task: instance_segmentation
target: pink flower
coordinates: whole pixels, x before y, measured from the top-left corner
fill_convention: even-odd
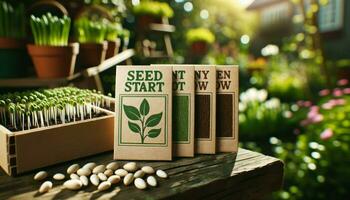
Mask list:
[[[338,97],[342,96],[343,94],[342,90],[338,88],[335,88],[333,91],[333,96]]]
[[[312,104],[312,102],[310,101],[304,101],[303,104],[304,107],[310,107]]]
[[[331,138],[333,136],[333,132],[332,129],[328,129],[330,128],[326,129],[320,134],[320,138],[323,140],[327,140]]]
[[[326,104],[325,102],[322,106],[323,109],[327,110],[331,110],[333,108],[333,104],[330,104],[328,101]]]
[[[346,104],[346,100],[344,99],[338,99],[336,100],[335,101],[335,105],[345,105]]]
[[[350,88],[345,88],[344,90],[343,88],[343,93],[346,94],[350,94]]]
[[[325,89],[320,91],[319,92],[319,96],[326,96],[330,94],[330,90],[329,89]]]
[[[318,123],[324,120],[322,119],[324,118],[323,115],[319,114],[315,115],[311,120],[312,120],[312,123]]]
[[[350,82],[346,79],[342,79],[338,81],[337,84],[339,86],[344,86],[348,84]]]

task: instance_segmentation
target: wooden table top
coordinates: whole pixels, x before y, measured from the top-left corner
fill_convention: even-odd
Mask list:
[[[16,177],[10,177],[0,170],[0,199],[47,199],[131,199],[202,199],[262,199],[274,191],[280,189],[283,181],[283,163],[278,159],[240,148],[238,154],[228,153],[223,153],[215,155],[198,155],[193,158],[180,158],[170,162],[136,162],[141,165],[147,164],[157,169],[163,169],[169,174],[169,179],[163,179],[157,178],[159,186],[155,188],[149,188],[145,191],[136,189],[134,186],[125,186],[120,183],[103,192],[97,192],[96,187],[91,184],[79,191],[70,191],[62,188],[63,181],[53,181],[54,187],[47,193],[42,195],[37,192],[41,183],[33,180],[33,177],[36,172],[27,173]],[[88,162],[95,162],[98,164],[106,164],[112,160],[112,151],[94,156],[46,168],[45,169],[51,176],[56,173],[65,173],[68,166],[74,163],[78,163],[82,165]]]

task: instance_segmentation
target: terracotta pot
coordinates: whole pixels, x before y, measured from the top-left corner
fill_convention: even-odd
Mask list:
[[[108,41],[107,43],[106,41],[101,44],[95,43],[86,43],[80,44],[80,52],[78,57],[79,65],[83,68],[87,68],[97,66],[99,65],[105,60],[107,48],[108,48]]]
[[[191,48],[191,52],[193,55],[200,56],[204,56],[208,51],[208,46],[206,42],[204,42],[198,41],[200,42],[196,42],[192,43]]]
[[[119,37],[117,40],[113,41],[108,41],[108,47],[106,53],[106,59],[110,58],[116,55],[117,53],[118,55],[119,48],[121,43]]]
[[[14,39],[10,38],[0,38],[0,78],[15,78],[22,77],[26,74],[28,67],[30,64],[30,60],[27,54],[25,46],[25,41],[23,40]]]
[[[60,78],[67,77],[73,75],[76,61],[76,57],[79,52],[79,43],[73,43],[66,46],[43,46],[28,44],[27,47],[29,53],[32,58],[37,74],[39,78]]]

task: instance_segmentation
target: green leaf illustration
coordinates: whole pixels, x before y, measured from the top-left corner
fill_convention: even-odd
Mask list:
[[[153,138],[154,138],[158,137],[161,131],[161,129],[153,129],[148,132],[148,137]]]
[[[125,113],[129,119],[134,120],[139,120],[141,117],[139,112],[138,109],[132,106],[123,105]]]
[[[150,116],[146,121],[146,127],[153,127],[159,124],[161,120],[163,112],[156,114]]]
[[[141,104],[139,109],[141,114],[141,115],[145,116],[148,115],[150,108],[148,101],[145,99],[144,98]]]
[[[131,131],[133,131],[135,133],[141,133],[141,129],[139,125],[135,123],[129,121],[128,124],[129,127]]]

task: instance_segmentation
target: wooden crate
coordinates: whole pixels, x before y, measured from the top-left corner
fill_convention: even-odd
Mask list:
[[[67,161],[108,151],[113,150],[114,124],[114,112],[103,109],[99,109],[108,115],[82,121],[73,122],[28,130],[13,132],[0,125],[0,165],[8,175],[14,175],[40,168]]]

